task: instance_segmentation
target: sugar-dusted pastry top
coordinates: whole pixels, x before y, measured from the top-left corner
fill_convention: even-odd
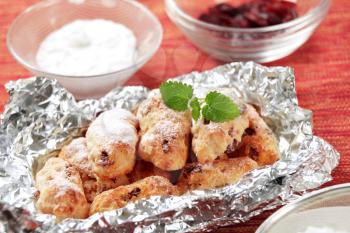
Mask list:
[[[124,175],[119,176],[112,179],[108,178],[101,178],[93,172],[92,162],[90,162],[88,158],[89,154],[89,151],[87,147],[86,138],[82,137],[71,140],[69,144],[63,147],[59,154],[59,158],[66,160],[70,164],[77,168],[80,174],[82,181],[84,191],[86,198],[88,202],[92,202],[95,196],[104,191],[123,185],[129,184],[129,179]]]
[[[59,158],[50,158],[45,165],[36,175],[36,187],[39,192],[36,207],[42,212],[48,214],[53,214],[60,220],[68,217],[73,218],[87,218],[89,210],[89,205],[86,199],[82,185],[82,182],[78,170],[63,159]]]
[[[90,203],[94,200],[97,195],[103,192],[120,186],[129,184],[129,179],[127,176],[123,175],[113,179],[102,179],[98,177],[94,178],[87,178],[82,180],[83,184],[83,188],[88,202]]]
[[[36,186],[39,192],[38,199],[36,205],[41,212],[55,215],[59,221],[65,218],[84,218],[96,213],[121,208],[131,202],[152,196],[175,195],[181,195],[189,191],[200,189],[211,189],[237,183],[248,172],[261,166],[271,164],[279,159],[278,142],[272,131],[264,121],[254,107],[248,104],[243,105],[240,116],[225,122],[213,122],[199,118],[197,122],[191,118],[191,110],[180,112],[172,110],[165,105],[158,91],[154,91],[145,101],[141,103],[135,115],[127,110],[118,108],[106,111],[101,114],[90,124],[85,137],[76,138],[62,148],[57,158],[50,158],[36,176]]]
[[[178,184],[179,188],[183,193],[188,190],[203,189],[208,189],[221,187],[238,182],[243,175],[248,172],[258,167],[258,165],[255,161],[248,157],[240,157],[236,158],[233,158],[216,160],[211,163],[200,164],[202,163],[194,163],[186,165],[184,170],[183,175]]]
[[[224,154],[228,147],[241,142],[245,129],[248,128],[249,124],[246,107],[244,107],[241,115],[233,120],[226,122],[221,123],[211,122],[206,122],[205,120],[201,119],[193,124],[192,129],[192,147],[193,151],[196,155],[198,162],[203,163],[212,162],[216,159]]]
[[[168,195],[178,195],[177,187],[171,184],[168,179],[160,176],[150,176],[126,186],[121,186],[111,190],[106,191],[100,194],[96,197],[91,205],[90,214],[91,215],[95,213],[100,212],[116,209],[120,208],[124,206],[129,202],[139,200],[143,198],[147,198],[151,196]]]
[[[93,170],[97,176],[103,179],[108,178],[112,179],[122,175],[124,175],[132,171],[135,161],[136,145],[138,141],[138,132],[137,134],[138,121],[132,113],[123,109],[112,109],[101,114],[92,122],[86,133],[87,146],[89,153],[89,160],[92,164]]]
[[[138,148],[138,154],[143,160],[151,162],[157,167],[163,170],[170,171],[178,170],[184,167],[188,157],[189,151],[191,116],[189,111],[183,112],[177,112],[165,106],[158,92],[154,92],[152,96],[141,104],[138,110],[137,115],[140,122],[140,140]]]
[[[70,164],[76,167],[82,176],[85,176],[94,177],[94,175],[92,169],[92,165],[88,160],[88,151],[86,142],[86,138],[82,137],[81,137],[74,139],[67,145],[62,148],[59,154],[59,157],[65,160]]]

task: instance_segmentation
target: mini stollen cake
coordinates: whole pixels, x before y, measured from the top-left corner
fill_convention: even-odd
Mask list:
[[[176,187],[170,183],[168,179],[160,176],[151,176],[138,181],[126,186],[120,186],[114,189],[106,191],[98,195],[95,199],[91,205],[90,214],[91,216],[95,213],[100,212],[117,209],[123,207],[129,203],[144,198],[148,198],[152,196],[177,195],[178,191]]]
[[[151,96],[140,105],[137,114],[140,124],[140,136],[141,136],[138,149],[139,156],[144,160],[152,163],[159,168],[166,171],[172,171],[181,169],[185,166],[189,153],[190,134],[191,122],[191,115],[190,111],[180,112],[175,111],[167,107],[163,102],[158,92],[153,92]]]
[[[189,164],[185,167],[182,178],[180,180],[178,186],[181,193],[183,193],[189,190],[202,189],[209,189],[221,187],[238,182],[242,177],[246,173],[254,169],[258,168],[258,164],[255,161],[248,157],[240,157],[238,158],[224,159],[216,160],[211,163],[202,164],[198,163]]]
[[[229,157],[233,157],[246,156],[250,157],[256,161],[259,166],[263,166],[272,164],[277,161],[280,157],[278,146],[278,142],[274,134],[263,119],[261,117],[254,107],[247,105],[247,114],[249,121],[249,127],[246,129],[241,141],[233,150],[225,152]]]
[[[99,177],[93,172],[92,163],[88,159],[88,154],[89,154],[86,141],[86,138],[81,137],[72,140],[69,144],[63,147],[59,154],[59,157],[67,161],[71,165],[77,168],[81,176],[82,181],[85,195],[88,202],[92,202],[96,195],[104,191],[115,188],[121,185],[125,185],[129,183],[128,178],[124,175],[119,176],[113,179],[105,178],[103,179]]]
[[[89,161],[92,163],[93,171],[96,175],[103,179],[110,178],[108,179],[113,179],[119,176],[124,175],[132,171],[135,163],[136,154],[136,145],[138,141],[138,132],[137,134],[138,121],[132,113],[126,110],[116,108],[102,113],[92,122],[86,133],[87,146],[89,153]]]
[[[249,124],[248,117],[246,113],[246,108],[244,105],[242,114],[238,117],[233,120],[221,123],[213,122],[207,122],[203,119],[200,119],[192,125],[192,133],[193,137],[192,142],[192,147],[193,151],[196,156],[199,163],[203,163],[212,162],[219,157],[222,156],[230,145],[241,142],[245,129],[248,128]]]
[[[80,175],[77,169],[61,158],[50,158],[45,164],[45,165],[36,175],[36,188],[38,189],[39,193],[38,199],[35,206],[42,212],[48,214],[52,214],[56,216],[59,221],[66,218],[75,218],[82,219],[88,217],[89,205],[85,196]]]

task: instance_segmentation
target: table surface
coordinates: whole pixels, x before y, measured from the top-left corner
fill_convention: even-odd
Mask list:
[[[314,114],[314,132],[328,141],[340,152],[342,157],[340,165],[333,173],[334,179],[329,185],[350,182],[350,145],[348,141],[350,137],[350,11],[350,0],[334,0],[330,12],[326,19],[308,42],[296,52],[284,59],[265,65],[272,66],[290,66],[295,68],[298,98],[302,107],[313,110]],[[128,84],[144,85],[151,88],[157,87],[163,80],[193,71],[200,71],[209,69],[222,64],[204,54],[191,44],[167,17],[164,8],[163,0],[141,0],[159,17],[164,29],[164,39],[161,47],[154,57],[144,68],[128,81]],[[0,111],[7,100],[7,96],[4,86],[9,80],[15,80],[21,78],[29,77],[30,73],[17,64],[6,49],[6,31],[13,20],[19,13],[39,0],[0,0]],[[245,233],[253,233],[262,222],[269,216],[269,212],[256,217],[248,222],[229,228],[222,228],[216,232]]]

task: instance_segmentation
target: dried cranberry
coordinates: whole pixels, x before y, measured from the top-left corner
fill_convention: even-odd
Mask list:
[[[208,12],[202,14],[199,19],[205,22],[223,26],[235,27],[244,28],[252,28],[269,26],[278,24],[289,21],[294,19],[298,16],[296,4],[294,3],[282,0],[253,0],[237,7],[235,7],[227,3],[222,3],[208,9]]]
[[[221,23],[223,23],[220,25],[224,26],[233,27],[234,23],[235,25],[235,20],[231,17],[226,15],[222,15],[220,18]]]
[[[268,17],[268,21],[269,25],[275,25],[283,23],[283,20],[277,15],[273,13],[271,13],[269,19]]]
[[[199,19],[204,22],[218,25],[221,25],[220,19],[217,16],[213,15],[206,14],[202,14]]]
[[[249,22],[244,16],[240,15],[239,15],[235,17],[234,20],[234,24],[232,24],[232,27],[245,28],[249,28],[250,26]]]
[[[222,4],[219,4],[214,7],[209,9],[209,12],[217,13],[222,14],[224,14],[232,16],[236,16],[239,12],[238,10],[229,4],[225,3],[220,3]]]

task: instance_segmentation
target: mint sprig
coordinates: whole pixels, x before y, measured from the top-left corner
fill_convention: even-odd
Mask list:
[[[193,95],[193,88],[189,85],[184,84],[179,82],[175,82],[169,81],[161,84],[160,89],[160,90],[163,100],[168,107],[174,110],[179,111],[186,111],[188,108],[188,104],[191,99],[192,99]]]
[[[201,107],[199,101],[197,97],[196,97],[191,100],[190,106],[192,109],[192,117],[196,122],[200,117]]]
[[[218,92],[211,92],[206,95],[205,101],[206,105],[202,108],[202,113],[205,119],[216,122],[225,122],[234,119],[240,115],[240,110],[238,106],[228,97]]]
[[[191,108],[192,112],[192,118],[196,121],[199,119],[201,114],[207,120],[215,122],[224,122],[229,121],[234,119],[240,115],[240,111],[238,106],[228,97],[216,91],[208,93],[205,99],[200,101],[197,97],[194,97],[193,92],[192,86],[178,82],[174,81],[168,81],[161,84],[160,88],[160,92],[163,100],[166,106],[176,111],[185,111]]]

